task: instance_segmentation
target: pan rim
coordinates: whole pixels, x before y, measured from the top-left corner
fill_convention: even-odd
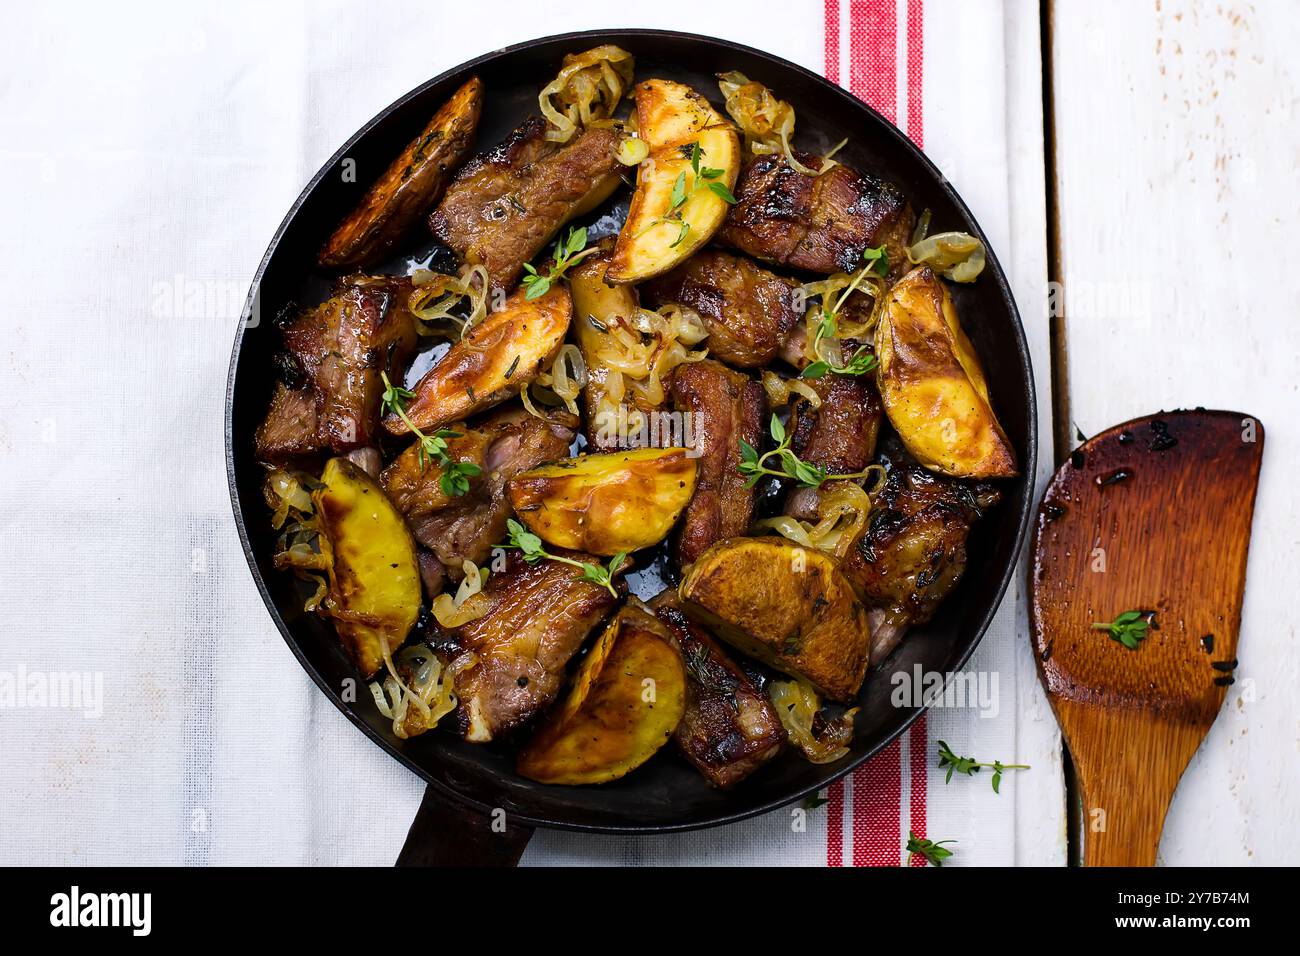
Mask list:
[[[987,632],[1018,569],[1034,511],[1033,485],[1038,461],[1038,411],[1034,373],[1023,322],[1000,261],[975,216],[944,175],[915,143],[878,111],[814,71],[765,51],[716,36],[661,29],[612,28],[569,32],[539,37],[489,51],[455,66],[422,83],[385,106],[352,134],[310,179],[282,219],[256,269],[236,330],[226,384],[224,433],[227,480],[233,514],[244,555],[256,587],[279,632],[305,672],[342,714],[383,750],[447,798],[482,813],[491,813],[494,807],[445,785],[378,733],[345,703],[307,658],[274,601],[255,557],[240,501],[236,472],[233,417],[236,379],[244,338],[267,269],[291,224],[321,182],[354,145],[390,115],[432,87],[506,57],[539,46],[563,42],[616,42],[620,38],[675,40],[721,47],[765,60],[777,68],[801,74],[829,96],[837,97],[849,108],[872,116],[975,228],[987,251],[986,277],[992,280],[1013,321],[1015,354],[1023,373],[1022,385],[1029,411],[1022,479],[1029,483],[1015,520],[1016,534],[1013,549],[992,592],[988,609],[974,625],[945,678],[945,685],[967,662]],[[512,822],[535,828],[619,835],[642,835],[686,832],[739,822],[788,806],[841,780],[907,732],[929,706],[914,708],[894,730],[861,754],[849,758],[824,780],[754,805],[700,819],[669,823],[637,824],[589,823],[552,819],[511,811]]]

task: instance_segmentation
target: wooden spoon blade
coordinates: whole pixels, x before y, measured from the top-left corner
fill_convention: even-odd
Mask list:
[[[1170,800],[1181,775],[1219,711],[1235,670],[1249,538],[1264,440],[1263,425],[1254,417],[1237,412],[1196,410],[1156,414],[1111,428],[1081,445],[1051,480],[1040,504],[1033,540],[1030,618],[1039,671],[1078,771],[1084,804],[1085,862],[1091,865],[1152,865]],[[1129,632],[1127,645],[1097,624],[1111,623],[1126,611],[1142,611],[1151,622],[1144,636]]]

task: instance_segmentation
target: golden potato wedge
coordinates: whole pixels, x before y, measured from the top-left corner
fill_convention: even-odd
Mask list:
[[[554,711],[518,756],[517,771],[524,777],[547,784],[597,784],[612,781],[639,767],[671,739],[686,710],[686,672],[680,651],[662,623],[639,606],[628,605],[615,616],[580,665],[567,699]]]
[[[544,295],[530,301],[522,288],[509,297],[499,311],[491,312],[462,339],[454,344],[417,384],[405,413],[417,428],[427,432],[496,405],[516,394],[552,362],[563,344],[572,314],[572,300],[566,287],[556,282]],[[391,412],[384,420],[385,428],[395,436],[410,433],[407,423]]]
[[[949,476],[965,478],[1006,478],[1018,474],[1015,453],[991,407],[985,377],[972,345],[962,329],[947,287],[929,268],[924,266],[911,270],[890,289],[875,335],[875,352],[879,364],[876,377],[885,413],[908,450],[926,468]]]
[[[521,473],[510,480],[507,487],[511,504],[520,520],[547,543],[563,548],[610,556],[652,546],[665,538],[690,500],[696,486],[697,464],[684,448],[645,448],[566,459]]]
[[[605,279],[612,284],[636,284],[670,270],[705,245],[723,223],[730,203],[712,189],[714,185],[723,187],[728,195],[734,186],[740,166],[740,146],[736,128],[710,105],[706,98],[689,87],[669,80],[652,79],[637,85],[635,92],[639,135],[650,151],[638,168],[637,185]],[[694,144],[700,149],[698,183],[691,156]],[[706,170],[721,170],[714,177],[703,175]]]
[[[869,665],[870,632],[866,613],[833,559],[822,551],[801,548],[782,538],[772,537],[731,538],[710,546],[686,571],[678,589],[685,611],[739,650],[783,672],[809,681],[822,695],[846,703],[854,700]]]
[[[390,653],[403,643],[417,619],[422,596],[414,542],[406,525],[375,480],[346,458],[330,458],[321,476],[322,487],[313,492],[312,499],[319,524],[321,553],[325,559],[329,590],[323,606],[335,622],[336,632],[356,665],[367,679],[383,666],[385,641]]]
[[[623,399],[617,401],[611,397],[607,382],[612,373],[605,355],[613,352],[610,330],[624,323],[630,324],[639,311],[639,299],[634,286],[611,286],[604,281],[613,248],[582,262],[569,273],[569,285],[573,300],[575,333],[587,370],[587,385],[584,391],[584,410],[587,426],[586,431],[591,447],[601,451],[618,447],[619,404],[629,405],[627,415],[658,411],[664,403],[656,406],[646,401],[639,390],[622,388]],[[635,432],[637,423],[628,421],[628,432]]]
[[[357,207],[340,223],[319,254],[319,264],[325,268],[352,269],[368,266],[384,259],[413,225],[442,195],[455,170],[459,167],[471,148],[482,108],[482,83],[477,77],[472,77],[440,108],[426,127],[390,165],[368,190]]]

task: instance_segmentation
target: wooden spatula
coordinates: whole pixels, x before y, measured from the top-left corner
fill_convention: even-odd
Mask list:
[[[1040,673],[1076,767],[1082,789],[1085,865],[1154,865],[1164,819],[1180,777],[1213,722],[1234,678],[1250,531],[1264,440],[1263,426],[1253,417],[1235,412],[1198,410],[1156,414],[1112,428],[1083,443],[1050,481],[1038,511],[1030,573],[1032,634]],[[1136,650],[1094,625],[1112,622],[1126,611],[1142,611],[1152,623],[1142,638],[1139,626],[1122,631]]]

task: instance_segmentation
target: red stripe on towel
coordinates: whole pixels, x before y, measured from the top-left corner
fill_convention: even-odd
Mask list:
[[[839,0],[825,0],[824,9],[824,73],[827,79],[836,84],[840,83],[840,28],[839,24],[840,12]]]
[[[924,31],[923,0],[907,0],[907,99],[908,105],[907,132],[919,148],[924,146],[923,80],[924,50]],[[923,714],[911,727],[909,741],[910,755],[909,820],[910,828],[920,839],[927,836],[927,798],[929,751],[927,717]],[[913,865],[925,866],[925,860],[918,856],[913,859]]]
[[[908,44],[907,67],[907,91],[908,107],[907,128],[910,136],[918,147],[924,148],[923,111],[923,62],[924,38],[923,0],[908,0],[907,21],[907,38]]]
[[[910,829],[918,838],[925,838],[927,833],[927,815],[926,811],[929,751],[926,715],[923,714],[910,728],[910,767],[909,822]],[[913,858],[912,865],[917,866],[927,865],[923,857],[918,856]]]
[[[900,819],[901,811],[901,740],[896,738],[880,753],[853,775],[853,866],[899,866],[901,857]]]
[[[843,857],[844,783],[841,779],[831,785],[827,793],[827,865],[831,867],[843,867]]]
[[[901,806],[901,740],[895,740],[871,761],[852,775],[852,865],[897,866],[902,861]],[[849,89],[895,123],[897,118],[897,0],[850,0]],[[923,0],[903,0],[907,6],[907,116],[903,118],[909,134],[919,146],[923,145]],[[924,838],[927,822],[927,766],[929,747],[924,715],[909,730],[909,818],[912,831]],[[843,866],[845,784],[841,780],[829,788],[827,810],[827,865]],[[833,82],[841,82],[839,0],[825,0],[825,75]]]
[[[850,54],[849,75],[851,92],[871,105],[892,122],[896,122],[897,85],[897,12],[895,0],[850,0]]]

